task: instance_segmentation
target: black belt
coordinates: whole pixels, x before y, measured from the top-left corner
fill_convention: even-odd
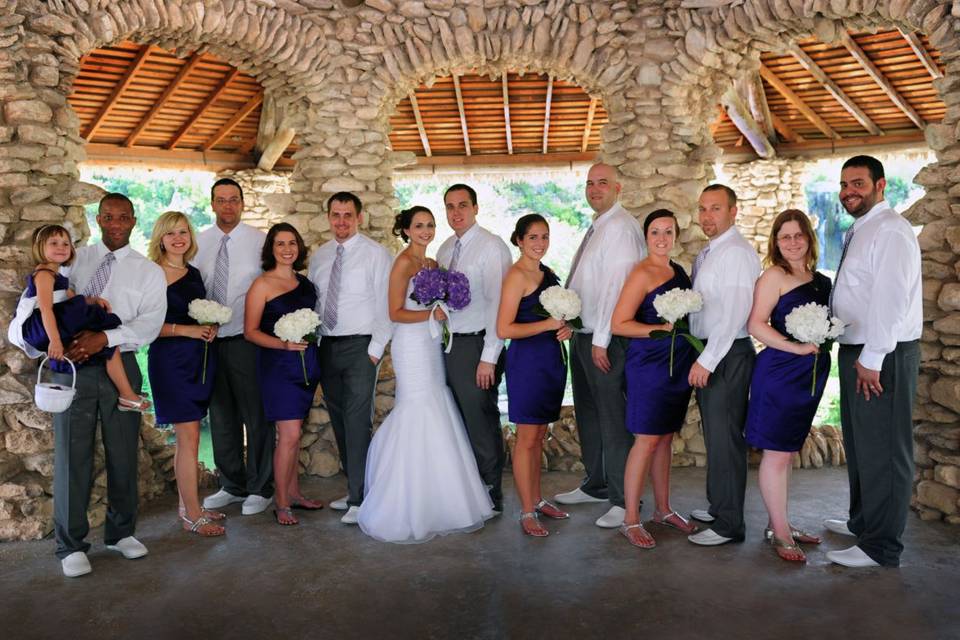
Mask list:
[[[241,340],[245,339],[243,334],[235,334],[237,335],[217,337],[216,340],[220,342],[227,342]]]
[[[481,330],[474,332],[467,332],[453,333],[453,337],[470,337],[485,336],[485,330]]]
[[[336,341],[341,341],[357,339],[368,339],[373,337],[369,334],[352,334],[350,335],[323,335],[321,340]]]

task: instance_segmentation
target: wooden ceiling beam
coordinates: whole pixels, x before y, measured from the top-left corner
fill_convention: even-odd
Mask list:
[[[829,138],[834,139],[839,139],[842,137],[834,130],[819,116],[774,73],[765,65],[761,63],[760,68],[760,73],[763,79],[773,86],[784,98],[796,108],[813,124]]]
[[[758,124],[736,90],[735,86],[731,85],[721,98],[721,103],[726,109],[727,115],[760,157],[766,159],[775,157],[776,153],[764,130]],[[739,141],[737,146],[742,145]]]
[[[415,92],[410,92],[409,97],[416,123],[423,149],[427,157],[431,157],[432,153],[429,141],[421,115]]]
[[[806,139],[801,135],[797,133],[785,122],[775,114],[771,114],[772,123],[775,128],[787,141],[792,143],[797,142],[802,142]]]
[[[753,73],[737,79],[734,84],[736,90],[740,97],[748,108],[751,115],[772,145],[776,144],[777,140],[775,128],[772,122],[772,115],[767,101],[762,79],[758,73]]]
[[[716,136],[717,132],[722,124],[725,116],[726,116],[726,112],[723,108],[719,103],[717,106],[717,116],[715,120],[709,125],[709,131],[712,138]]]
[[[257,165],[259,169],[266,171],[271,171],[295,137],[296,131],[292,128],[280,128],[275,135],[265,146]]]
[[[845,109],[873,136],[883,135],[882,131],[829,76],[797,43],[791,43],[786,49],[817,81],[821,83],[831,96]]]
[[[551,109],[553,90],[554,78],[552,74],[551,74],[548,79],[544,120],[542,153],[547,154],[548,152],[548,141],[551,113]]]
[[[509,93],[508,88],[508,74],[504,73],[501,77],[502,90],[503,106],[505,122],[505,128],[508,154],[513,155],[513,145],[510,118]]]
[[[209,96],[202,103],[183,126],[179,129],[170,142],[166,145],[166,149],[172,149],[176,147],[182,139],[204,114],[209,107],[218,99],[220,98],[228,86],[240,73],[239,69],[233,68],[229,72]]]
[[[943,73],[924,46],[917,33],[908,33],[900,28],[900,33],[910,46],[923,65],[934,79],[939,79],[943,77]]]
[[[585,153],[577,152],[556,152],[545,154],[538,153],[492,154],[475,154],[471,156],[451,155],[435,155],[431,157],[417,157],[417,166],[434,166],[491,165],[540,166],[550,164],[560,164],[590,162],[596,160],[596,152]]]
[[[153,119],[184,81],[189,74],[196,68],[202,57],[201,53],[194,53],[180,69],[175,77],[165,89],[161,95],[134,130],[123,143],[123,147],[130,147],[135,145],[137,139],[149,125]]]
[[[471,156],[471,151],[468,127],[465,112],[464,103],[459,78],[457,74],[453,74],[452,76],[458,108],[466,156]]]
[[[581,152],[585,154],[589,145],[589,140],[591,136],[593,123],[596,111],[598,100],[597,98],[591,98],[590,104],[588,109],[587,118],[581,142]]]
[[[899,93],[851,36],[845,30],[841,34],[841,42],[867,73],[887,95],[896,106],[913,121],[916,126],[924,131],[926,123]]]
[[[138,52],[135,58],[113,90],[100,110],[88,126],[82,137],[89,142],[105,122],[106,118],[115,107],[121,96],[128,87],[149,56],[153,48],[152,45],[144,45]]]
[[[225,137],[242,121],[254,110],[262,104],[264,96],[263,88],[254,96],[229,119],[215,134],[202,145],[201,149],[205,152],[210,150],[220,142]]]

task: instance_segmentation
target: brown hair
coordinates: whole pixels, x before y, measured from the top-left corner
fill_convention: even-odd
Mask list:
[[[768,243],[768,247],[764,262],[765,266],[778,266],[790,275],[794,275],[792,269],[780,250],[777,241],[777,237],[784,224],[791,221],[797,222],[801,231],[808,241],[806,265],[811,272],[815,270],[818,259],[818,243],[817,238],[813,231],[809,217],[803,212],[797,209],[787,209],[779,214],[774,220]]]
[[[159,264],[162,256],[165,251],[162,244],[163,236],[174,229],[179,222],[184,222],[189,232],[191,246],[184,255],[185,262],[189,262],[198,252],[196,237],[193,227],[185,214],[177,211],[167,211],[158,218],[153,229],[147,252],[150,259]]]
[[[302,237],[298,230],[291,223],[281,222],[272,226],[268,231],[261,253],[261,266],[263,271],[269,271],[277,267],[277,262],[273,252],[273,246],[277,235],[281,232],[289,232],[294,236],[298,249],[298,255],[292,266],[294,271],[301,271],[307,266],[308,250]]]
[[[65,266],[72,264],[76,255],[71,236],[65,227],[57,224],[49,224],[41,226],[34,230],[32,237],[32,257],[38,264],[48,262],[43,248],[47,240],[55,236],[65,236],[70,243],[70,248],[71,252],[69,258],[62,264]]]
[[[737,205],[737,195],[733,189],[723,184],[716,183],[710,185],[703,189],[702,193],[717,191],[722,191],[727,195],[728,205],[731,208]]]

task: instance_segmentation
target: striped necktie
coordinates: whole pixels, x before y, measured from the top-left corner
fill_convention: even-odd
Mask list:
[[[595,230],[595,226],[591,225],[580,244],[576,253],[567,279],[564,286],[565,288],[569,288],[581,260],[586,247]]]
[[[836,290],[836,285],[839,280],[839,275],[855,230],[854,226],[851,226],[845,233],[842,248],[841,256],[835,276],[834,285],[831,290],[828,302],[831,316],[834,316],[834,294]]]
[[[457,237],[454,248],[451,260],[448,267],[448,271],[454,271],[458,263],[460,257],[462,246],[461,240]]]
[[[117,259],[112,252],[108,252],[104,257],[93,275],[81,294],[85,296],[100,297],[110,278],[113,265]]]
[[[698,273],[711,249],[709,244],[701,250],[696,257],[691,273],[691,281],[695,281]]]
[[[229,256],[227,245],[230,239],[230,235],[224,235],[221,240],[219,249],[216,258],[213,282],[211,289],[211,299],[226,306],[228,297],[229,265]]]
[[[325,299],[322,321],[327,330],[331,330],[335,328],[338,320],[338,300],[342,274],[344,249],[343,245],[338,244],[336,250],[336,257],[332,266]]]

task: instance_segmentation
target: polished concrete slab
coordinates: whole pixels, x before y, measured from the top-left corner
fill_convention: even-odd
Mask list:
[[[811,638],[943,640],[960,636],[960,530],[910,517],[901,569],[849,570],[829,564],[824,552],[849,546],[850,539],[825,532],[821,547],[809,547],[806,567],[779,561],[761,539],[766,519],[752,470],[748,499],[748,539],[743,543],[711,548],[695,547],[676,531],[650,527],[659,544],[653,551],[634,550],[614,531],[598,529],[592,522],[607,509],[601,504],[574,506],[571,520],[546,524],[554,534],[543,540],[522,536],[516,521],[518,502],[510,495],[506,514],[477,533],[446,536],[422,545],[386,545],[367,538],[357,528],[339,524],[337,512],[301,513],[301,526],[280,528],[269,513],[242,518],[237,504],[229,507],[228,536],[205,540],[181,532],[174,522],[175,497],[152,503],[142,515],[138,536],[151,550],[144,559],[129,561],[103,548],[100,529],[91,533],[93,574],[77,579],[62,578],[51,541],[0,544],[0,638],[334,638]],[[845,469],[795,472],[792,513],[795,525],[819,532],[822,517],[844,515],[847,497]],[[703,469],[680,469],[674,473],[674,507],[683,513],[703,505]],[[308,494],[327,500],[342,496],[343,478],[305,482]],[[572,488],[579,479],[573,474],[550,473],[543,478],[547,495]]]

